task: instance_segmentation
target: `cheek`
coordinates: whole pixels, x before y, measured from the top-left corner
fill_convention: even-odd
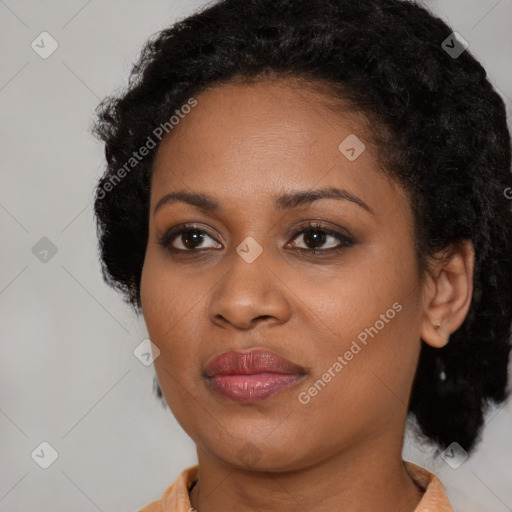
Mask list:
[[[365,244],[348,250],[340,264],[316,268],[311,267],[287,266],[281,269],[280,277],[286,284],[286,290],[293,291],[290,296],[297,309],[295,316],[309,328],[314,328],[316,332],[329,338],[331,346],[343,345],[343,340],[357,336],[363,329],[371,326],[390,310],[388,316],[392,323],[396,312],[392,307],[397,302],[403,306],[410,304],[418,305],[419,287],[414,256],[411,249],[407,244],[401,245],[392,243],[391,240],[378,240],[369,244]]]
[[[333,442],[349,444],[355,442],[377,428],[391,428],[406,413],[410,386],[412,382],[420,346],[411,336],[410,319],[407,306],[403,304],[401,310],[396,300],[394,308],[382,309],[385,320],[381,320],[379,316],[365,319],[357,326],[348,317],[342,320],[347,325],[346,334],[341,336],[327,348],[320,343],[316,354],[310,354],[311,360],[317,361],[313,375],[303,387],[299,388],[296,398],[298,410],[302,421],[298,423],[299,437],[305,439],[320,452],[327,451]]]
[[[299,391],[303,393],[301,402],[309,411],[311,417],[329,417],[351,423],[356,422],[360,427],[377,422],[406,406],[420,348],[419,327],[421,301],[413,255],[406,247],[401,254],[396,250],[386,249],[360,258],[349,267],[344,267],[338,276],[324,282],[319,286],[307,286],[307,309],[316,313],[321,320],[317,323],[323,331],[321,336],[312,344],[309,353],[310,360],[318,362],[314,365],[314,376]]]
[[[192,322],[192,317],[197,314],[197,310],[203,303],[207,289],[204,278],[201,283],[193,279],[189,279],[175,266],[168,259],[157,253],[158,249],[149,250],[146,256],[141,277],[141,300],[144,319],[149,333],[154,335],[155,344],[167,345],[167,339],[173,338],[174,334],[190,328],[196,322]]]
[[[187,312],[193,308],[194,300],[190,305],[186,295],[175,291],[177,289],[172,279],[173,274],[148,254],[145,261],[141,277],[141,299],[143,315],[150,340],[158,347],[160,354],[154,361],[154,366],[163,395],[169,407],[180,423],[180,418],[190,416],[190,411],[187,412],[186,403],[187,390],[190,386],[186,382],[196,369],[191,362],[199,356],[193,353],[193,343],[188,344],[182,342],[194,335],[186,332],[193,322],[187,322]]]
[[[150,339],[160,349],[160,354],[154,361],[154,366],[164,398],[173,415],[183,429],[197,442],[201,439],[201,428],[205,423],[205,412],[207,405],[199,398],[201,382],[200,368],[197,363],[201,358],[198,340],[204,339],[204,332],[199,331],[200,325],[197,316],[205,307],[205,291],[204,278],[200,288],[194,288],[194,280],[187,279],[182,273],[170,270],[169,262],[162,262],[162,257],[147,254],[141,278],[141,299],[144,319]],[[215,411],[209,414],[214,415]]]
[[[206,284],[206,275],[195,279],[189,278],[175,267],[171,267],[172,263],[155,252],[148,251],[141,276],[141,300],[144,319],[150,339],[160,349],[160,355],[154,362],[160,384],[168,402],[181,387],[180,383],[186,387],[190,386],[190,381],[200,379],[200,369],[196,361],[201,361],[200,340],[205,339],[204,326],[200,320],[206,309],[205,303],[210,287]]]

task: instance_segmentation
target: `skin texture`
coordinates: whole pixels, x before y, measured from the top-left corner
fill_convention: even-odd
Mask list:
[[[463,321],[470,306],[474,255],[471,244],[462,244],[444,258],[432,259],[431,272],[421,282],[415,257],[412,213],[406,192],[380,171],[370,143],[354,162],[346,158],[337,147],[351,133],[366,142],[362,117],[328,111],[326,97],[283,79],[247,85],[218,85],[196,96],[198,104],[163,141],[155,159],[152,182],[148,242],[141,282],[142,309],[150,338],[161,351],[154,364],[165,399],[179,423],[196,444],[199,464],[199,480],[191,493],[191,505],[200,512],[233,510],[401,512],[412,512],[423,495],[404,469],[401,455],[408,401],[422,341],[441,348]],[[203,376],[203,367],[213,357],[228,350],[266,347],[304,368],[308,374],[297,384],[256,404],[239,404],[211,391]],[[396,303],[402,306],[350,361],[305,405],[298,400],[350,347],[359,334],[376,323]],[[287,191],[320,189],[326,187],[343,188],[363,201],[372,209],[372,213],[349,200],[323,199],[284,211],[274,207],[274,197]],[[172,253],[157,242],[170,228],[192,222],[207,233],[189,251]],[[212,195],[222,207],[215,214],[182,202],[168,203],[153,211],[162,197],[177,190]],[[300,232],[310,220],[344,234],[344,228],[355,242],[338,252],[312,253],[313,246],[325,251],[341,242],[327,233],[323,244]],[[248,237],[255,239],[264,251],[250,264],[235,249]],[[172,240],[174,247],[186,250],[191,236],[181,235]]]

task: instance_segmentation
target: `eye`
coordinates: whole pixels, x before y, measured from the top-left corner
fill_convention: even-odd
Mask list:
[[[326,227],[319,223],[308,223],[307,227],[295,234],[294,240],[302,238],[302,242],[307,246],[304,248],[298,247],[297,242],[293,242],[291,245],[296,249],[294,250],[312,252],[314,255],[318,253],[327,253],[333,251],[338,251],[346,247],[353,245],[354,241],[348,236],[342,233]],[[338,243],[334,243],[337,239]],[[328,244],[328,248],[324,246]]]
[[[305,228],[295,233],[293,240],[297,240],[300,236],[306,247],[299,247],[297,242],[288,243],[295,251],[308,252],[314,255],[321,253],[328,253],[341,250],[354,244],[354,241],[347,235],[330,228],[328,228],[319,223],[315,223],[309,222]],[[158,241],[159,245],[172,252],[191,252],[198,252],[205,249],[219,249],[223,246],[214,240],[213,236],[203,229],[196,225],[187,224],[178,226],[165,233]],[[213,245],[202,245],[209,240],[213,240]],[[322,248],[326,244],[331,246]],[[326,243],[330,238],[330,244]]]
[[[213,248],[221,248],[220,244],[216,243],[217,247],[208,246],[206,247],[200,247],[208,238],[214,239],[208,234],[208,232],[194,225],[186,225],[184,226],[178,226],[163,235],[158,241],[161,246],[173,252],[191,252],[196,249]]]

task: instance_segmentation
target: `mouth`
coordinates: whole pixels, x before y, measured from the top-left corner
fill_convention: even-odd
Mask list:
[[[266,399],[294,385],[307,375],[307,371],[302,367],[282,357],[271,351],[263,349],[255,349],[248,351],[232,351],[221,354],[210,361],[206,366],[203,373],[211,389],[226,398],[239,403],[255,403]]]

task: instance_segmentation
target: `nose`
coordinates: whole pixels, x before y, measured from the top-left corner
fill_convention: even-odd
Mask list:
[[[226,264],[228,268],[223,275],[210,296],[210,301],[208,305],[208,313],[211,321],[216,325],[223,327],[230,325],[239,329],[249,329],[259,323],[272,322],[279,324],[287,321],[290,316],[290,304],[286,293],[288,289],[283,279],[279,277],[279,269],[264,252],[251,262],[247,261],[234,250]]]

